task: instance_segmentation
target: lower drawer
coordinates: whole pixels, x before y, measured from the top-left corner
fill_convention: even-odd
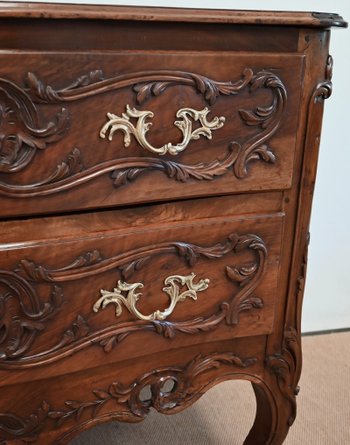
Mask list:
[[[70,370],[93,367],[98,363],[108,363],[186,346],[231,338],[267,334],[272,332],[284,215],[280,213],[265,215],[216,216],[199,218],[188,212],[188,219],[159,224],[154,218],[146,221],[135,213],[118,211],[98,214],[98,222],[85,231],[86,215],[71,217],[69,224],[62,218],[51,219],[48,237],[43,220],[26,221],[27,232],[36,231],[36,240],[25,240],[18,235],[15,228],[0,248],[0,370],[35,368],[54,363],[56,370],[66,370],[66,361],[71,360]],[[66,224],[64,237],[61,229]]]

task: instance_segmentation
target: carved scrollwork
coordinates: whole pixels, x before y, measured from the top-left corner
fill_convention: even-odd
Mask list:
[[[45,323],[56,314],[62,303],[62,288],[56,285],[53,288],[48,302],[43,303],[38,296],[34,288],[24,279],[14,272],[0,270],[0,286],[1,290],[0,297],[0,361],[4,361],[18,358],[26,354],[32,345],[37,335],[45,329]],[[10,315],[15,311],[16,315]]]
[[[196,378],[213,370],[216,370],[226,366],[237,368],[246,368],[255,364],[257,359],[253,357],[243,359],[233,353],[214,353],[206,357],[198,355],[184,367],[176,367],[160,369],[146,374],[134,382],[130,385],[126,385],[116,382],[109,388],[109,394],[116,400],[121,403],[136,416],[143,417],[148,414],[151,407],[161,413],[168,414],[184,409],[184,405],[188,405],[198,399],[201,395],[201,391],[208,386],[208,382],[202,386],[200,392],[196,386]],[[150,394],[149,398],[143,399],[141,396],[142,390],[148,387],[150,388]],[[164,389],[167,382],[173,383],[172,388],[169,392]]]
[[[231,378],[242,369],[253,366],[258,359],[252,357],[242,358],[232,352],[214,353],[206,356],[198,355],[188,363],[182,366],[168,366],[145,373],[129,385],[122,384],[118,381],[113,382],[105,389],[98,388],[92,389],[93,399],[89,400],[67,400],[64,407],[56,410],[48,401],[43,401],[40,407],[26,419],[12,413],[0,413],[0,430],[11,439],[16,438],[33,442],[38,439],[40,431],[50,422],[57,427],[71,421],[78,423],[83,415],[91,419],[97,418],[103,409],[123,413],[125,419],[127,413],[132,417],[143,419],[149,412],[152,407],[159,412],[169,414],[178,412],[193,403],[202,396],[206,389],[218,382],[218,377],[222,371],[225,379]],[[145,399],[141,395],[142,389],[150,387],[150,397]],[[173,382],[173,387],[169,390],[164,389],[166,382]],[[205,385],[198,377],[206,376]]]
[[[212,139],[212,131],[222,128],[225,121],[225,117],[215,117],[212,121],[208,122],[207,117],[210,111],[207,107],[199,111],[189,108],[183,108],[177,111],[176,117],[182,119],[174,122],[174,125],[179,128],[182,133],[183,137],[182,141],[175,145],[171,143],[167,143],[161,147],[157,148],[152,146],[146,139],[146,135],[152,123],[145,120],[153,117],[154,113],[150,111],[141,111],[126,105],[126,112],[120,117],[111,113],[107,113],[108,121],[103,126],[100,131],[100,137],[104,139],[109,132],[108,140],[111,141],[115,132],[119,130],[124,133],[124,146],[129,147],[131,139],[129,135],[133,134],[138,143],[145,149],[153,153],[160,155],[164,155],[168,153],[175,156],[186,149],[191,140],[198,140],[202,135],[208,139]],[[199,128],[193,129],[192,119],[195,122],[199,121],[201,125]],[[136,126],[130,121],[131,117],[137,119]]]
[[[310,97],[308,107],[307,128],[305,141],[304,174],[304,180],[300,192],[301,201],[298,206],[302,209],[302,215],[298,215],[299,219],[297,226],[303,228],[295,242],[296,249],[294,255],[297,269],[295,285],[292,290],[292,302],[289,306],[286,319],[286,327],[283,334],[281,349],[276,353],[269,355],[266,360],[267,368],[275,375],[280,393],[288,403],[289,409],[288,426],[292,425],[296,416],[296,396],[299,391],[298,383],[301,372],[301,307],[305,284],[309,235],[307,227],[309,216],[306,210],[310,205],[313,186],[313,176],[310,172],[310,167],[307,156],[318,150],[320,135],[323,105],[324,100],[330,97],[332,90],[332,84],[331,80],[333,63],[332,57],[328,56],[325,68],[325,80],[316,85]]]
[[[300,374],[301,360],[301,353],[300,336],[294,328],[291,327],[284,332],[283,344],[281,352],[268,356],[266,360],[268,369],[276,376],[278,385],[281,393],[289,403],[290,407],[290,415],[288,419],[288,425],[291,426],[296,418],[296,402],[295,397],[299,391],[298,382]]]
[[[237,178],[244,178],[248,173],[247,168],[249,161],[260,160],[273,163],[277,160],[275,155],[267,143],[279,127],[286,104],[287,98],[286,90],[281,80],[274,73],[262,71],[253,76],[249,85],[252,92],[260,88],[269,88],[273,93],[273,100],[271,104],[267,106],[259,106],[252,110],[239,110],[240,116],[246,125],[259,127],[263,130],[241,145],[234,141],[230,144],[238,146],[238,155],[234,165],[234,172]]]
[[[0,172],[7,173],[13,173],[23,169],[30,163],[34,156],[36,151],[45,149],[50,144],[57,141],[63,137],[67,130],[69,125],[69,118],[68,111],[63,108],[56,116],[55,121],[51,121],[41,124],[38,112],[33,102],[24,90],[8,80],[0,78]]]
[[[278,129],[286,106],[287,96],[286,90],[280,78],[272,72],[262,71],[255,74],[248,68],[243,71],[242,78],[235,82],[227,82],[215,81],[199,74],[164,70],[138,72],[106,79],[99,69],[79,78],[70,85],[60,90],[45,84],[30,72],[27,77],[28,89],[25,91],[12,84],[31,105],[26,108],[30,109],[34,107],[33,102],[48,103],[70,102],[117,90],[131,86],[137,94],[136,101],[140,104],[152,96],[157,96],[171,86],[179,85],[195,88],[211,106],[219,95],[237,95],[245,89],[249,89],[253,93],[260,89],[268,89],[272,95],[272,102],[266,106],[259,105],[253,110],[239,109],[238,112],[245,125],[259,127],[258,133],[243,142],[233,141],[229,144],[226,155],[209,161],[191,165],[155,158],[128,157],[110,160],[84,169],[80,151],[76,147],[72,152],[54,171],[41,181],[22,185],[18,184],[10,184],[5,181],[0,181],[0,194],[13,198],[25,198],[50,195],[77,187],[107,173],[111,175],[115,187],[120,187],[137,178],[144,172],[156,170],[161,171],[170,178],[180,182],[197,181],[210,181],[231,171],[239,180],[248,174],[248,164],[256,159],[273,164],[277,158],[267,143]],[[40,141],[51,142],[62,136],[67,126],[68,118],[65,111],[58,115],[57,125],[49,124],[46,132],[42,131]],[[6,171],[16,171],[18,162],[11,160],[14,168],[8,169],[6,157],[13,158],[17,156],[9,146],[9,153],[0,163]],[[20,160],[21,168],[28,164],[34,155],[32,149],[25,149],[31,154]],[[170,145],[164,152],[174,150]],[[147,141],[142,142],[150,150]],[[185,133],[190,137],[190,132]],[[5,80],[4,89],[7,84]]]
[[[60,90],[58,90],[49,85],[46,85],[32,73],[27,73],[26,83],[28,87],[28,93],[33,100],[43,103],[52,103],[69,102],[88,98],[96,95],[121,89],[131,85],[137,94],[136,101],[140,105],[152,96],[158,96],[171,86],[178,85],[190,86],[196,89],[210,105],[214,104],[218,96],[223,95],[237,95],[240,91],[246,87],[253,77],[253,71],[248,68],[243,71],[242,78],[235,82],[228,81],[228,82],[215,81],[199,74],[175,70],[165,70],[143,71],[121,75],[105,79],[102,70],[94,70],[87,75],[82,76],[70,85]]]
[[[332,81],[333,69],[333,59],[331,55],[328,55],[325,70],[325,80],[316,86],[311,99],[309,109],[309,115],[313,113],[313,104],[321,100],[322,101],[329,98],[331,96],[333,87]]]
[[[58,165],[53,173],[39,182],[25,185],[13,185],[5,184],[0,182],[0,194],[13,198],[24,198],[50,195],[74,188],[79,185],[89,182],[95,178],[110,172],[114,187],[118,188],[127,184],[132,181],[136,180],[139,176],[148,171],[159,171],[165,174],[169,178],[181,182],[187,182],[192,180],[199,181],[209,181],[226,174],[231,168],[237,158],[238,152],[237,147],[230,147],[227,155],[221,159],[216,159],[208,163],[201,162],[193,165],[189,165],[171,161],[165,161],[157,158],[139,157],[123,158],[116,160],[107,161],[90,168],[84,169],[80,151],[77,147],[68,155],[67,159]]]
[[[21,438],[23,444],[32,443],[36,441],[40,432],[46,421],[50,408],[49,404],[45,401],[43,401],[41,406],[33,413],[32,413],[26,418],[21,417],[11,413],[0,413],[0,431],[6,434],[10,440],[16,438]],[[8,444],[7,440],[0,442],[0,443],[6,445]]]
[[[132,333],[151,331],[170,339],[179,333],[190,335],[215,329],[223,321],[232,326],[238,325],[240,312],[264,307],[262,300],[253,294],[265,274],[266,267],[267,249],[262,239],[253,234],[243,235],[231,234],[226,241],[210,246],[203,246],[182,242],[166,242],[140,248],[106,259],[97,251],[88,252],[80,256],[68,265],[58,269],[49,269],[30,260],[21,260],[17,268],[15,276],[30,286],[42,283],[55,288],[58,284],[93,276],[111,270],[118,270],[123,280],[130,279],[135,271],[147,265],[155,256],[174,254],[184,259],[189,267],[193,267],[199,259],[215,260],[231,253],[237,254],[245,249],[254,255],[253,261],[236,266],[226,266],[226,278],[239,288],[227,300],[222,302],[215,313],[209,316],[179,321],[163,320],[156,317],[152,320],[139,319],[131,321],[123,321],[93,332],[86,317],[79,316],[70,328],[65,330],[60,341],[51,348],[32,355],[28,354],[28,348],[14,357],[0,357],[0,369],[24,368],[55,361],[95,344],[101,346],[105,352],[109,352]],[[173,302],[185,295],[173,289],[168,291],[173,294]],[[204,288],[208,284],[204,281],[196,284]]]

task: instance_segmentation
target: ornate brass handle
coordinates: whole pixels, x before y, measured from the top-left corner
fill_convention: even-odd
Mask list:
[[[120,117],[111,113],[107,113],[108,121],[100,130],[100,137],[104,139],[109,131],[108,139],[111,141],[115,132],[121,130],[124,134],[124,146],[129,147],[131,140],[130,136],[132,133],[140,145],[148,151],[162,155],[168,154],[176,155],[186,149],[191,140],[198,140],[202,135],[208,139],[212,139],[212,131],[220,128],[224,125],[225,117],[214,117],[212,121],[207,121],[207,116],[210,112],[208,108],[199,111],[189,108],[182,108],[177,111],[176,117],[181,119],[174,122],[174,125],[179,128],[183,135],[183,140],[179,143],[174,145],[170,142],[159,148],[154,147],[146,140],[146,134],[152,125],[152,122],[146,122],[147,118],[154,118],[154,113],[150,111],[141,111],[126,105],[126,112]],[[193,121],[199,121],[201,125],[199,128],[193,129]],[[135,127],[129,118],[135,118],[138,120]]]
[[[192,273],[188,276],[175,275],[167,277],[164,282],[165,286],[162,290],[168,294],[170,298],[170,304],[168,308],[163,311],[158,310],[149,315],[144,315],[137,310],[136,304],[143,293],[136,293],[136,289],[144,287],[143,283],[136,283],[130,284],[118,280],[117,287],[112,290],[114,291],[100,290],[101,296],[96,302],[93,307],[93,311],[97,313],[100,309],[104,309],[108,304],[113,303],[116,305],[116,316],[120,316],[122,312],[122,304],[133,314],[139,319],[148,321],[159,320],[164,320],[171,315],[178,302],[184,301],[188,297],[197,300],[197,293],[208,288],[210,279],[205,279],[201,280],[197,283],[192,283],[196,275]],[[180,287],[185,286],[188,288],[180,293]],[[122,295],[124,291],[128,294],[126,296]]]

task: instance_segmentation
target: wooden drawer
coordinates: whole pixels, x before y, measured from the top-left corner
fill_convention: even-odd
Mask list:
[[[174,51],[155,54],[145,51],[104,53],[70,52],[19,52],[3,51],[0,57],[0,104],[4,111],[0,127],[0,202],[2,216],[75,210],[208,195],[251,191],[288,189],[291,185],[298,119],[303,56],[292,54],[267,54],[224,52],[219,53]]]
[[[75,355],[84,353],[84,368],[95,367],[97,362],[107,363],[190,345],[240,337],[254,336],[271,333],[273,328],[274,308],[277,297],[277,282],[280,260],[281,238],[284,216],[280,212],[264,215],[242,214],[235,216],[225,214],[215,217],[198,217],[202,203],[195,202],[186,211],[189,219],[160,225],[155,220],[144,226],[144,218],[157,215],[152,207],[131,218],[126,210],[71,217],[64,230],[71,235],[63,236],[61,218],[49,218],[48,229],[45,219],[12,225],[11,233],[6,235],[6,226],[11,223],[3,223],[4,235],[0,253],[1,283],[0,340],[1,344],[0,369],[37,368],[35,378],[45,375],[45,364],[55,363],[55,373],[65,373],[67,368],[63,358],[74,357],[70,370],[79,370],[80,364]],[[33,224],[37,233],[36,238],[32,239]],[[171,220],[165,206],[166,218]]]

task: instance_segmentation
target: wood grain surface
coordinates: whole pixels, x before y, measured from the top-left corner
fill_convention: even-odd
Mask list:
[[[257,402],[256,418],[244,445],[281,445],[296,417],[296,398],[301,368],[300,320],[307,261],[308,230],[317,163],[324,100],[331,96],[332,59],[328,53],[330,26],[347,26],[336,14],[191,10],[0,3],[0,391],[0,445],[67,445],[79,432],[106,421],[140,422],[152,408],[164,414],[176,413],[195,402],[209,387],[228,379],[244,379],[252,382]]]

